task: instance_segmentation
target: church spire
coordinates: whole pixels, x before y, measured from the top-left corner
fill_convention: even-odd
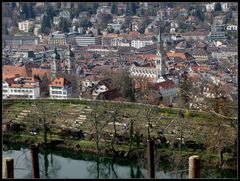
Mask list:
[[[162,52],[163,48],[162,43],[162,39],[161,28],[159,25],[159,30],[158,39],[157,50],[160,54]]]

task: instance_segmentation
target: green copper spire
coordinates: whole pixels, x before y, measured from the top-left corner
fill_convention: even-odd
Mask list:
[[[55,59],[59,60],[60,58],[60,56],[57,51],[57,47],[55,46],[54,50],[54,54],[52,56],[53,59]]]

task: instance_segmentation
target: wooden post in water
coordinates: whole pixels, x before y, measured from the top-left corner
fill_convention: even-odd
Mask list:
[[[7,157],[3,159],[2,162],[2,178],[14,178],[14,159],[11,157]]]
[[[30,146],[32,161],[32,177],[35,178],[40,178],[39,168],[38,155],[38,147],[36,145],[32,145]]]
[[[147,142],[147,149],[148,165],[148,172],[149,178],[155,178],[155,172],[154,165],[155,167],[154,160],[154,150],[153,148],[154,144],[154,140],[148,139]]]
[[[200,161],[199,156],[195,155],[194,156],[190,156],[189,159],[189,178],[200,178]]]

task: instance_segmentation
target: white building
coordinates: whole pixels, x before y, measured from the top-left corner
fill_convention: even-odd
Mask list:
[[[70,12],[68,11],[61,11],[59,15],[61,15],[59,16],[70,20]]]
[[[58,15],[57,17],[53,17],[53,24],[57,26],[59,25],[60,21],[60,17]]]
[[[153,45],[153,41],[151,40],[132,40],[131,42],[131,46],[138,49],[149,45]]]
[[[222,11],[227,12],[229,11],[229,7],[228,3],[224,2],[225,3],[221,3],[221,5]]]
[[[11,77],[13,78],[8,78],[4,80],[3,80],[2,84],[3,92],[3,98],[26,98],[35,99],[39,97],[40,97],[40,92],[39,81],[37,80],[33,77]]]
[[[101,45],[102,41],[102,37],[101,36],[93,37],[91,35],[87,36],[89,35],[80,35],[82,36],[77,36],[75,37],[77,46],[81,46],[96,45]]]
[[[180,41],[185,39],[181,36],[183,35],[178,34],[175,34],[171,35],[171,40],[176,41]]]
[[[215,7],[215,4],[217,3],[209,3],[204,6],[206,6],[206,10],[207,12],[211,12],[214,11]]]
[[[231,57],[238,56],[238,52],[236,51],[229,51],[231,50],[227,51],[223,51],[219,50],[220,51],[212,52],[212,57],[217,59],[221,59]]]
[[[25,21],[19,22],[18,25],[19,30],[26,32],[29,32],[30,28],[33,27],[34,23],[35,22],[27,20]]]
[[[236,25],[228,25],[227,28],[228,31],[237,31],[238,30],[238,26]]]
[[[166,80],[166,81],[158,83],[155,85],[162,96],[162,97],[166,99],[167,97],[168,99],[168,103],[171,104],[172,104],[173,100],[176,98],[177,94],[177,88],[175,83],[173,82],[175,81],[170,80]]]
[[[41,25],[39,24],[35,24],[34,29],[34,35],[38,36],[40,34],[38,33],[40,28],[41,28]]]
[[[105,92],[111,89],[111,80],[109,79],[105,79],[100,81],[93,87],[92,92],[92,96],[95,98],[101,93]]]
[[[127,41],[129,40],[122,38],[124,37],[114,37],[116,38],[112,38],[111,41],[111,46],[122,47],[130,47],[130,42]]]
[[[50,93],[50,98],[53,99],[66,99],[72,95],[72,89],[71,82],[67,81],[66,79],[61,77],[62,78],[58,78],[54,79],[54,80],[50,85],[49,83]]]
[[[107,25],[107,29],[111,29],[111,28],[115,31],[120,31],[121,29],[121,24],[119,23],[110,23]]]

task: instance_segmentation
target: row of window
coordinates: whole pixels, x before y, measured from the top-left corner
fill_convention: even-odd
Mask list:
[[[62,91],[51,91],[51,94],[62,94]],[[66,94],[64,91],[63,94]]]
[[[50,96],[53,98],[61,98],[66,99],[66,97],[64,96]]]
[[[10,92],[18,93],[16,92],[21,93],[32,93],[34,91],[32,90],[27,90],[21,89],[23,90],[15,89],[10,89]],[[6,90],[6,92],[7,92],[7,91]]]

